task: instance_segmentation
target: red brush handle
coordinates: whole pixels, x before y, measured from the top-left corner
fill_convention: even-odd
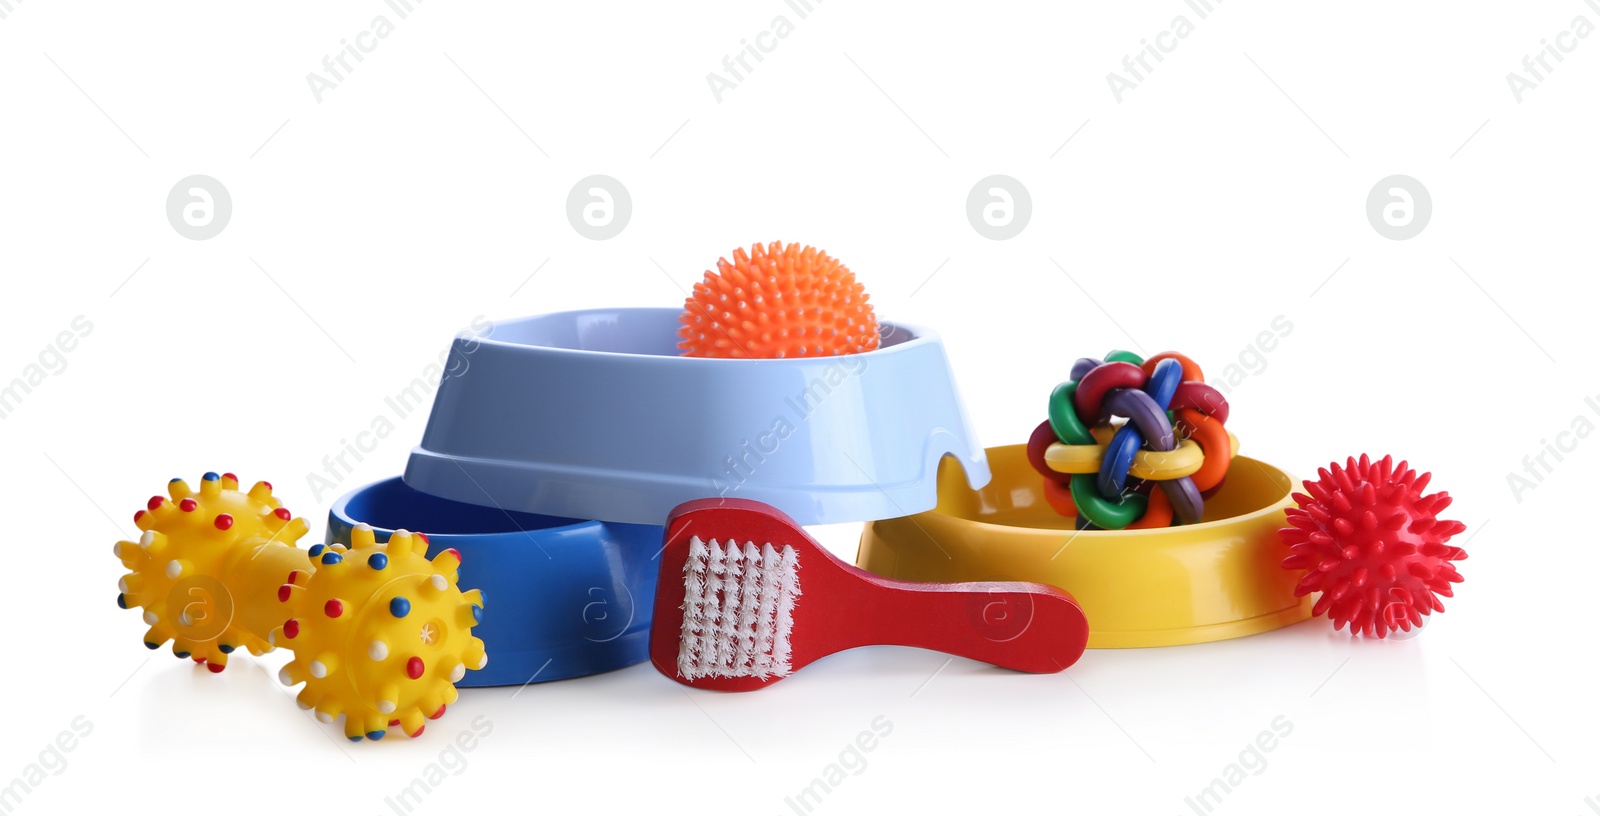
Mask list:
[[[841,611],[853,624],[835,630],[839,648],[878,644],[910,646],[940,651],[1018,671],[1048,673],[1061,671],[1074,663],[1086,648],[1089,627],[1078,604],[1064,592],[1048,585],[1018,582],[916,583],[885,579],[845,565],[867,579],[857,585],[855,602]]]

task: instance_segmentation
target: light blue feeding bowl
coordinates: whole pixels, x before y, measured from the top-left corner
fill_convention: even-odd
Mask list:
[[[484,616],[473,632],[483,640],[490,660],[484,669],[467,672],[459,687],[518,685],[589,675],[635,664],[648,659],[648,640],[663,533],[660,526],[605,523],[536,515],[452,501],[420,493],[394,478],[358,489],[339,499],[330,511],[327,543],[349,543],[351,529],[360,522],[373,527],[378,541],[386,541],[395,529],[419,531],[429,535],[429,558],[452,546],[461,554],[459,586],[484,591]]]
[[[974,490],[989,482],[989,467],[961,405],[941,342],[935,333],[922,327],[883,322],[881,348],[863,354],[803,359],[709,359],[678,356],[678,308],[640,308],[558,312],[497,323],[485,335],[457,337],[421,443],[411,454],[403,480],[417,490],[462,502],[553,516],[660,525],[673,507],[685,501],[723,496],[757,500],[774,506],[803,524],[879,520],[923,512],[936,506],[938,462],[948,455],[959,459]]]

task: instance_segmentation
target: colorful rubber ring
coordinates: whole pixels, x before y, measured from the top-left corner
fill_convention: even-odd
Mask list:
[[[1149,394],[1154,402],[1164,411],[1170,409],[1172,400],[1183,381],[1181,364],[1175,362],[1160,361],[1153,367],[1143,390]]]
[[[1172,507],[1164,491],[1157,490],[1150,495],[1144,515],[1128,525],[1127,529],[1157,529],[1171,526],[1173,515]]]
[[[1177,389],[1169,405],[1173,409],[1188,408],[1197,410],[1223,423],[1227,421],[1229,414],[1229,403],[1213,386],[1199,382],[1184,382]]]
[[[1069,379],[1073,381],[1079,381],[1090,371],[1104,364],[1104,361],[1094,358],[1088,358],[1087,357],[1076,360],[1070,370]]]
[[[1223,477],[1216,485],[1200,491],[1203,500],[1208,501],[1210,500],[1225,487],[1228,477],[1225,473]],[[1240,444],[1237,437],[1229,432],[1230,450],[1232,458],[1237,458],[1239,453]]]
[[[1074,408],[1076,391],[1080,383],[1075,381],[1060,384],[1053,391],[1049,399],[1048,421],[1061,443],[1072,445],[1095,445],[1095,438],[1088,429],[1079,419]]]
[[[1111,392],[1105,403],[1105,412],[1111,416],[1127,418],[1129,425],[1134,425],[1153,449],[1163,451],[1173,450],[1176,442],[1171,423],[1166,414],[1166,406],[1144,390],[1118,389]],[[1166,396],[1170,399],[1170,391]]]
[[[1078,516],[1078,510],[1068,482],[1046,478],[1044,482],[1043,495],[1053,511],[1062,516],[1067,517]]]
[[[1097,475],[1096,485],[1101,496],[1113,496],[1123,494],[1127,484],[1127,477],[1135,456],[1145,442],[1145,437],[1133,422],[1129,422],[1118,429],[1110,444],[1106,446],[1100,469]]]
[[[1173,445],[1160,443],[1165,434],[1156,429],[1170,428],[1170,418],[1165,415],[1176,392],[1181,385],[1181,366],[1175,361],[1162,361],[1145,383],[1141,392],[1133,392],[1123,389],[1111,391],[1102,408],[1099,422],[1106,422],[1116,415],[1140,422],[1140,429],[1158,450],[1171,450]],[[1149,416],[1140,417],[1136,412],[1139,406],[1132,404],[1132,393],[1143,393],[1149,396],[1154,409]]]
[[[1043,457],[1046,465],[1056,478],[1061,478],[1065,475],[1087,473],[1097,473],[1100,469],[1105,450],[1103,445],[1069,445],[1057,443],[1047,447]]]
[[[1192,439],[1183,439],[1173,451],[1140,451],[1136,453],[1129,474],[1132,478],[1149,481],[1162,481],[1191,476],[1200,469],[1203,463],[1203,451]],[[1105,450],[1103,445],[1069,445],[1054,443],[1045,448],[1044,461],[1051,477],[1058,478],[1077,473],[1095,473],[1099,471]]]
[[[1097,483],[1103,496],[1119,495],[1126,488],[1127,477],[1136,453],[1146,445],[1158,451],[1171,451],[1175,446],[1175,437],[1165,412],[1181,376],[1181,366],[1175,361],[1160,361],[1144,384],[1143,390],[1117,389],[1110,391],[1104,403],[1106,414],[1126,417],[1129,421],[1118,430],[1107,448]]]
[[[1105,355],[1105,362],[1126,362],[1135,365],[1142,365],[1144,361],[1140,356],[1133,352],[1124,350],[1114,350]]]
[[[1192,477],[1184,477],[1179,479],[1160,482],[1161,491],[1171,503],[1173,511],[1183,523],[1197,523],[1203,515],[1204,503]]]
[[[1107,363],[1094,369],[1080,379],[1072,401],[1080,418],[1091,422],[1097,415],[1108,392],[1115,388],[1141,388],[1148,378],[1140,367],[1127,363]]]
[[[1192,477],[1195,487],[1201,491],[1207,490],[1219,483],[1227,471],[1233,452],[1230,436],[1221,422],[1192,409],[1180,409],[1177,413],[1178,420],[1185,428],[1189,436],[1198,443],[1204,454],[1204,464]]]
[[[1193,440],[1185,439],[1173,451],[1141,451],[1135,458],[1130,471],[1131,476],[1138,479],[1152,481],[1164,481],[1191,476],[1203,466],[1203,451]]]
[[[1048,480],[1061,479],[1050,466],[1046,457],[1048,449],[1059,444],[1055,433],[1048,420],[1040,423],[1031,434],[1026,447],[1026,454],[1028,462],[1033,469]],[[1076,448],[1079,446],[1061,446],[1068,448]]]
[[[1183,369],[1183,380],[1188,381],[1203,382],[1205,378],[1200,366],[1191,359],[1184,355],[1173,351],[1166,351],[1155,355],[1145,360],[1141,367],[1147,372],[1153,371],[1156,364],[1165,359],[1173,359],[1179,361]]]
[[[1124,494],[1118,502],[1113,502],[1099,495],[1095,490],[1095,477],[1091,474],[1079,474],[1072,477],[1071,483],[1073,497],[1080,516],[1102,529],[1123,529],[1143,515],[1148,503],[1148,498],[1137,494]]]

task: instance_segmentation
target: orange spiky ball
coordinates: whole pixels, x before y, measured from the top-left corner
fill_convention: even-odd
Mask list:
[[[716,272],[707,271],[702,282],[696,284],[681,316],[678,346],[685,356],[731,358],[825,357],[871,351],[879,346],[879,326],[868,296],[852,272],[837,260],[814,247],[778,242],[752,245],[748,255],[743,248],[734,249],[732,262],[719,258]]]

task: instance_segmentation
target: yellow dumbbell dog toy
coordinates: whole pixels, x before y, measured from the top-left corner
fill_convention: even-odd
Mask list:
[[[174,654],[222,672],[230,653],[241,646],[258,655],[282,645],[296,654],[278,675],[287,686],[305,683],[297,702],[326,723],[344,716],[346,736],[352,740],[381,739],[392,725],[415,737],[458,696],[454,685],[468,669],[482,668],[487,661],[482,641],[470,633],[482,614],[482,594],[457,588],[459,556],[452,548],[428,561],[426,535],[399,531],[385,544],[376,543],[371,528],[357,527],[350,546],[317,544],[304,551],[295,546],[309,526],[280,505],[266,481],[244,492],[233,474],[206,473],[197,492],[179,478],[168,483],[169,499],[157,495],[134,518],[143,535],[138,542],[119,541],[114,552],[131,572],[120,581],[119,607],[144,609],[146,647],[154,650],[170,639]]]

